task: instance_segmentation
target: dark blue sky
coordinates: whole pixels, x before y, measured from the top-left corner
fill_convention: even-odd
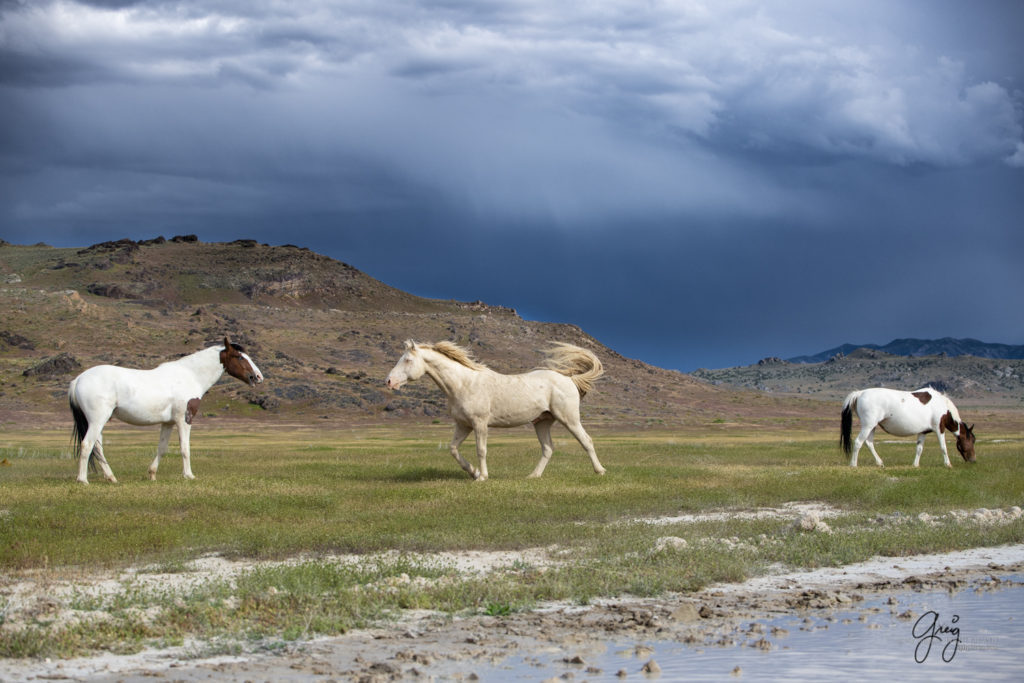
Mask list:
[[[311,247],[412,293],[513,306],[526,318],[575,323],[622,353],[669,368],[721,367],[816,352],[842,343],[887,342],[896,337],[973,337],[995,342],[1024,344],[1024,40],[1024,3],[1005,1],[604,2],[551,4],[532,0],[415,2],[106,1],[68,2],[0,0],[0,237],[12,242],[76,246],[112,239],[195,233],[205,242],[249,238]]]

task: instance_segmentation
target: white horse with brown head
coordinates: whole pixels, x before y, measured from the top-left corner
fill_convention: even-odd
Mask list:
[[[878,466],[884,465],[873,444],[875,428],[880,427],[893,436],[918,436],[913,466],[918,468],[926,435],[934,432],[939,442],[945,467],[951,467],[944,435],[946,431],[954,435],[958,451],[966,462],[975,462],[973,424],[969,426],[961,420],[958,410],[950,399],[930,386],[913,392],[882,388],[874,388],[851,392],[846,398],[842,406],[840,446],[850,458],[850,465],[856,467],[860,448],[866,443]],[[853,413],[858,415],[860,422],[860,434],[851,442]]]
[[[183,460],[183,476],[187,479],[194,479],[190,464],[190,428],[204,394],[225,373],[251,385],[264,381],[261,372],[245,351],[225,338],[223,345],[210,347],[148,370],[102,365],[89,368],[70,382],[68,397],[75,424],[73,434],[79,457],[78,481],[87,484],[88,463],[98,462],[107,480],[117,483],[103,453],[102,430],[112,416],[132,425],[162,425],[157,454],[149,469],[149,477],[155,481],[159,461],[167,449],[171,431],[176,427]]]
[[[553,452],[551,428],[556,421],[563,424],[578,441],[590,457],[594,471],[603,475],[605,471],[598,460],[592,441],[580,422],[580,400],[604,372],[601,362],[592,352],[569,344],[557,343],[547,352],[546,367],[522,374],[510,375],[501,374],[472,359],[466,350],[450,342],[422,344],[406,340],[404,353],[386,378],[386,385],[395,391],[407,382],[428,375],[447,396],[455,427],[450,449],[452,456],[469,475],[480,482],[487,479],[487,436],[489,427],[513,427],[532,422],[542,449],[541,460],[529,476],[540,478]],[[471,432],[475,432],[479,469],[474,468],[459,454],[458,447]]]

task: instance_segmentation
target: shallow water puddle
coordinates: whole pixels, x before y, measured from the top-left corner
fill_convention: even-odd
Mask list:
[[[559,677],[563,680],[686,680],[801,681],[818,681],[838,675],[860,680],[932,681],[964,677],[989,681],[1020,680],[1024,658],[1024,577],[1017,577],[952,594],[944,591],[906,591],[862,602],[852,609],[803,611],[779,618],[742,622],[736,629],[717,635],[707,643],[687,644],[675,642],[610,642],[580,654],[578,663],[571,663],[574,653],[544,653],[512,658],[490,670],[476,670],[482,681],[540,680]],[[643,670],[652,659],[656,664],[654,673]]]

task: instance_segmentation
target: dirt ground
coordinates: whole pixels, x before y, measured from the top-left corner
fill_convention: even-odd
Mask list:
[[[556,657],[565,664],[565,673],[552,680],[629,678],[635,680],[656,677],[658,665],[649,657],[653,641],[672,641],[702,647],[727,646],[751,637],[748,628],[753,621],[794,614],[820,615],[839,609],[856,610],[859,603],[891,593],[932,588],[956,591],[979,586],[993,587],[1024,571],[1024,544],[900,558],[881,558],[845,567],[786,573],[753,579],[743,583],[714,585],[696,593],[649,599],[608,599],[585,606],[554,604],[501,617],[477,616],[458,618],[431,612],[410,612],[389,626],[293,644],[271,653],[195,658],[196,644],[123,656],[106,654],[71,660],[38,661],[0,660],[0,681],[61,680],[119,681],[173,680],[178,681],[302,681],[487,680],[489,670],[509,658]],[[610,641],[635,643],[633,670],[602,671],[588,662]],[[483,570],[510,561],[507,553],[479,553],[448,557]],[[210,557],[200,575],[211,576],[239,569],[222,560]],[[771,648],[776,634],[764,632],[752,646]]]

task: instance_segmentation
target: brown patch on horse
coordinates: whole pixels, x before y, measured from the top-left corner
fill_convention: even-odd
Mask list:
[[[926,405],[931,401],[932,397],[931,393],[923,391],[916,392],[912,392],[912,395],[918,399],[922,404]]]
[[[187,402],[185,418],[185,422],[190,425],[191,425],[199,409],[201,402],[200,398],[193,398]]]
[[[940,422],[940,433],[943,433],[947,430],[951,432],[956,432],[959,428],[959,423],[953,416],[951,411],[948,411],[942,418]]]

